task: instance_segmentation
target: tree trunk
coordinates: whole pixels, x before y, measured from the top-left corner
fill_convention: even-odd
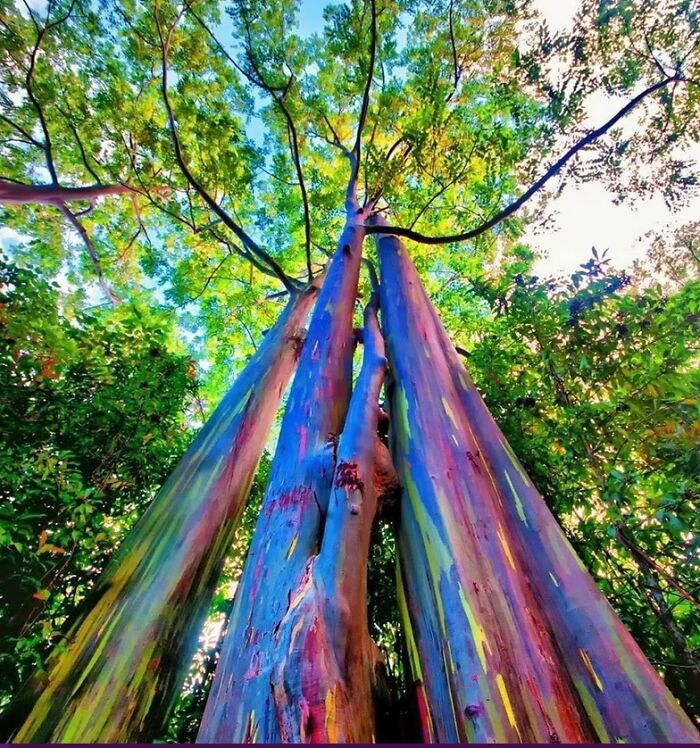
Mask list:
[[[698,741],[697,732],[596,587],[494,422],[447,337],[407,255],[396,238],[384,235],[379,239],[383,320],[395,386],[392,402],[396,463],[405,490],[400,527],[400,545],[408,607],[416,639],[435,734],[438,740],[556,741],[659,742]]]
[[[377,495],[374,484],[379,392],[384,379],[386,360],[375,307],[372,303],[365,312],[363,365],[352,396],[347,419],[339,442],[335,474],[319,554],[310,560],[307,578],[290,605],[277,635],[277,651],[282,654],[276,670],[272,675],[272,686],[283,739],[288,742],[341,743],[374,741],[373,681],[379,652],[369,636],[367,616],[367,564],[372,526],[377,509]]]
[[[673,650],[676,662],[667,663],[664,667],[666,671],[665,680],[668,684],[672,679],[681,688],[687,691],[691,704],[697,708],[700,704],[700,658],[692,650],[686,637],[674,618],[673,610],[667,603],[662,589],[658,572],[644,552],[618,529],[618,536],[630,551],[633,560],[640,574],[647,602],[658,623],[665,630]]]
[[[697,730],[612,608],[577,555],[541,496],[529,478],[491,415],[453,348],[444,330],[440,327],[446,352],[451,361],[455,385],[460,391],[466,415],[479,443],[493,480],[502,497],[510,533],[517,545],[524,572],[530,580],[540,605],[545,612],[556,637],[561,655],[598,739],[603,742],[700,742]]]
[[[333,659],[326,633],[319,624],[300,632],[306,621],[299,619],[298,630],[286,626],[314,583],[313,558],[318,554],[334,475],[337,438],[343,425],[350,396],[355,339],[352,324],[362,250],[364,211],[350,212],[311,322],[307,341],[289,397],[263,505],[234,602],[230,623],[197,742],[269,742],[314,741],[334,729],[326,716],[335,710],[331,694],[321,709],[314,702],[313,711],[303,695],[327,675],[318,672],[318,663],[324,656]],[[294,671],[286,669],[294,661]]]
[[[407,607],[421,670],[417,673],[419,702],[424,687],[430,716],[428,729],[438,742],[581,742],[593,737],[585,717],[581,717],[575,692],[558,657],[555,640],[524,576],[508,538],[501,499],[486,470],[475,439],[466,422],[430,306],[406,252],[396,237],[379,235],[382,316],[393,380],[391,399],[394,459],[404,491],[399,528],[399,544]]]
[[[27,715],[13,739],[18,742],[141,742],[156,734],[184,677],[226,553],[245,504],[249,489],[279,402],[299,356],[303,326],[318,289],[312,288],[294,297],[255,354],[98,581],[87,602],[87,612],[69,629],[65,643],[58,646],[48,659],[45,671],[37,671],[19,693],[13,712]]]

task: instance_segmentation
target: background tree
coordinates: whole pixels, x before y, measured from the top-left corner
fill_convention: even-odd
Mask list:
[[[192,360],[174,341],[172,328],[162,311],[127,305],[113,313],[86,312],[66,313],[58,287],[41,279],[33,270],[13,266],[4,257],[0,266],[0,326],[3,388],[0,409],[2,424],[1,511],[0,516],[2,578],[0,598],[2,609],[1,652],[3,705],[34,666],[40,665],[51,647],[59,641],[65,622],[79,607],[117,545],[143,511],[189,441],[197,388]]]

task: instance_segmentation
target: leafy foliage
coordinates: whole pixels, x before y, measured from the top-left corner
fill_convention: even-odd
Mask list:
[[[133,525],[192,437],[185,415],[194,394],[193,368],[189,357],[172,349],[166,317],[135,305],[108,316],[86,312],[68,316],[61,307],[59,287],[41,279],[33,272],[2,260],[0,267],[0,368],[2,372],[0,472],[0,584],[2,689],[0,698],[4,704],[28,670],[41,662],[87,594],[92,583],[128,529]]]
[[[137,518],[189,441],[191,433],[278,315],[281,283],[297,285],[321,270],[343,224],[348,161],[371,61],[371,4],[360,0],[324,5],[319,29],[307,34],[308,6],[294,0],[214,2],[53,0],[47,4],[0,2],[0,181],[53,188],[118,186],[124,189],[106,198],[0,207],[0,220],[14,231],[13,260],[0,263],[0,367],[2,374],[0,453],[0,706],[57,639],[112,551]],[[625,273],[597,253],[570,278],[532,278],[533,250],[517,242],[528,217],[515,214],[466,245],[409,245],[416,266],[498,421],[600,585],[688,711],[698,716],[698,490],[698,225],[650,238],[649,258]],[[492,218],[530,185],[563,150],[591,132],[586,109],[595,96],[608,97],[611,109],[667,77],[669,82],[567,165],[561,180],[602,180],[620,201],[660,192],[671,208],[684,204],[698,184],[686,150],[698,140],[699,12],[687,0],[585,0],[570,31],[554,35],[529,4],[507,0],[376,0],[376,73],[369,90],[359,178],[359,196],[388,214],[392,223],[436,236],[465,231]],[[404,699],[400,628],[392,589],[393,534],[385,522],[376,529],[370,573],[372,632],[386,655],[390,681]],[[202,644],[164,740],[192,739],[219,644],[208,638]],[[212,620],[221,622],[248,536],[243,529],[212,608]],[[111,309],[92,306],[101,291],[124,301]]]
[[[478,323],[471,317],[468,365],[497,420],[599,585],[688,711],[698,718],[697,681],[700,572],[698,561],[700,478],[697,444],[700,425],[698,337],[700,286],[695,280],[668,294],[659,285],[635,285],[629,275],[611,270],[609,261],[594,250],[591,259],[569,278],[541,279],[528,275],[526,261],[512,261],[503,276],[474,284],[465,295],[478,303],[485,299],[487,312]]]

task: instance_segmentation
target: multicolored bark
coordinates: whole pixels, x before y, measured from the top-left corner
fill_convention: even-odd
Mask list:
[[[392,426],[395,432],[394,459],[404,491],[399,529],[399,541],[407,603],[435,739],[441,742],[582,742],[593,736],[581,715],[573,688],[558,658],[555,642],[526,578],[522,574],[506,533],[500,498],[481,463],[480,452],[461,414],[461,405],[426,298],[410,260],[397,238],[379,235],[382,317],[393,378],[391,400]]]
[[[463,367],[436,314],[404,249],[395,237],[382,235],[378,239],[382,282],[382,317],[394,382],[391,400],[394,458],[404,489],[399,536],[402,571],[400,582],[419,697],[424,693],[430,710],[423,721],[425,733],[439,741],[555,742],[610,741],[656,742],[698,740],[697,733],[597,589],[496,426]]]
[[[304,596],[304,588],[310,584],[312,559],[318,552],[334,475],[337,438],[344,422],[350,396],[355,338],[352,325],[364,232],[365,211],[351,208],[336,254],[332,260],[310,325],[306,344],[288,400],[265,497],[236,596],[224,645],[198,737],[198,742],[275,742],[295,740],[312,740],[325,725],[325,715],[308,712],[308,704],[289,702],[295,698],[275,681],[279,668],[293,653],[283,650],[284,623]],[[300,665],[296,676],[303,685],[318,678],[312,665]],[[312,650],[324,647],[321,638],[310,636],[297,644]]]
[[[226,552],[243,509],[264,444],[285,387],[295,367],[302,341],[303,327],[318,290],[314,287],[292,298],[287,307],[141,519],[97,582],[85,615],[76,622],[48,660],[45,670],[36,672],[17,697],[16,710],[29,712],[13,739],[17,742],[134,742],[151,738],[161,725],[188,666]]]
[[[509,535],[517,546],[522,570],[529,579],[538,601],[555,633],[561,659],[565,664],[597,739],[602,742],[700,742],[698,732],[613,610],[577,555],[492,417],[442,327],[440,326],[445,354],[449,361],[455,386],[459,390],[466,418],[479,446],[491,478],[501,495]]]
[[[344,429],[339,442],[334,479],[319,554],[310,559],[303,583],[293,597],[277,634],[277,653],[282,656],[270,679],[284,741],[337,743],[374,741],[373,683],[379,654],[369,635],[367,616],[367,564],[372,526],[377,509],[377,493],[374,486],[378,416],[378,397],[385,375],[386,361],[374,303],[365,310],[363,365],[353,392]]]

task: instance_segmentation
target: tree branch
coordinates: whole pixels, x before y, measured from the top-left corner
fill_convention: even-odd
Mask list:
[[[445,99],[446,103],[450,101],[457,90],[462,71],[459,65],[454,33],[453,20],[453,0],[451,0],[449,7],[449,32],[453,65],[453,89]]]
[[[356,208],[356,189],[361,160],[361,145],[362,135],[366,122],[369,105],[370,93],[373,80],[376,55],[377,23],[376,0],[370,0],[371,8],[371,34],[369,67],[359,117],[355,141],[352,151],[353,157],[350,180],[348,186],[348,205],[352,198],[352,206]]]
[[[33,77],[37,56],[43,39],[46,34],[66,21],[72,13],[76,0],[72,0],[65,14],[51,23],[47,23],[51,10],[51,4],[49,3],[46,26],[40,29],[33,13],[29,10],[33,22],[37,31],[37,37],[30,56],[30,62],[25,77],[25,86],[27,94],[37,114],[44,137],[43,149],[45,154],[47,167],[54,185],[58,185],[58,178],[53,159],[51,139],[43,110],[36,97],[33,90]]]
[[[80,200],[92,201],[97,198],[108,195],[120,194],[133,191],[125,185],[104,185],[98,184],[85,187],[63,187],[57,184],[47,185],[29,185],[0,178],[0,203],[8,204],[12,203],[17,204],[36,203],[51,204],[59,206],[71,201]]]
[[[181,308],[199,299],[205,292],[213,280],[216,274],[223,266],[228,259],[232,256],[232,252],[229,250],[224,256],[221,261],[220,260],[206,279],[204,284],[200,291],[196,295],[177,305],[175,308]]]
[[[84,166],[89,173],[94,179],[96,185],[101,185],[102,181],[90,164],[80,136],[76,127],[64,111],[59,108],[59,110],[66,120],[67,123],[73,134],[79,149]]]
[[[534,183],[522,196],[512,202],[505,208],[493,217],[475,228],[459,234],[435,237],[427,236],[406,228],[388,226],[366,225],[367,234],[378,233],[390,234],[407,238],[420,243],[436,245],[470,240],[486,232],[514,213],[535,194],[552,178],[558,174],[566,163],[570,161],[577,153],[604,134],[633,109],[644,99],[669,84],[681,80],[680,76],[675,75],[656,83],[643,91],[631,100],[601,127],[592,131],[573,146]]]
[[[290,150],[302,199],[305,237],[305,253],[308,279],[310,282],[313,276],[311,265],[311,227],[309,201],[301,164],[298,133],[294,120],[284,100],[294,80],[293,74],[289,79],[286,85],[281,89],[268,83],[259,68],[254,53],[250,28],[246,19],[244,19],[247,35],[246,53],[255,75],[248,74],[243,68],[236,64],[228,54],[226,56],[246,78],[269,94],[284,116],[288,129]]]
[[[122,299],[115,294],[111,289],[104,276],[103,270],[93,242],[86,230],[76,215],[64,204],[57,206],[79,234],[84,243],[98,278],[99,284],[110,302],[115,305],[121,303]]]
[[[174,24],[169,30],[167,36],[163,36],[161,25],[156,11],[154,15],[161,51],[161,88],[163,99],[166,109],[171,137],[178,166],[189,183],[197,192],[208,206],[250,251],[268,265],[274,272],[276,276],[290,292],[297,290],[297,286],[277,262],[248,235],[219,204],[193,175],[185,160],[177,130],[175,118],[168,92],[168,67],[167,62],[172,35],[183,14],[188,6],[184,5]]]
[[[688,592],[667,572],[627,536],[622,528],[618,526],[615,528],[617,537],[628,550],[636,560],[641,562],[651,568],[663,577],[668,584],[684,599],[694,605],[700,608],[700,602]]]
[[[42,150],[44,150],[43,144],[31,136],[29,132],[17,124],[4,114],[0,113],[0,120],[4,121],[21,134],[26,138],[29,143]]]

